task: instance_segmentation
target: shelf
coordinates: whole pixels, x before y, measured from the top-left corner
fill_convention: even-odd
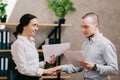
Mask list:
[[[58,26],[58,24],[38,24],[39,27],[48,27],[46,26],[53,27]],[[17,23],[0,23],[0,25],[13,26],[17,26],[19,24]],[[65,27],[72,26],[71,24],[62,24],[61,26]]]
[[[54,79],[58,77],[56,76],[43,76],[40,78],[45,79]],[[61,75],[61,79],[67,79],[72,77],[69,75]],[[0,80],[7,80],[7,77],[0,77]]]
[[[7,77],[0,77],[0,80],[7,80]]]
[[[40,78],[45,79],[53,79],[58,77],[56,76],[43,76]],[[67,79],[72,77],[69,75],[61,75],[61,79]]]
[[[38,49],[38,52],[42,53],[44,51],[42,49]]]
[[[10,52],[12,50],[0,50],[0,52]],[[42,49],[38,49],[38,52],[42,53],[43,52]]]
[[[12,50],[0,50],[0,52],[10,52]]]

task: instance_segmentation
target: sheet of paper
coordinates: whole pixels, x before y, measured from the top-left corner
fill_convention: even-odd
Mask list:
[[[81,51],[66,51],[64,54],[68,61],[72,64],[77,67],[82,67],[80,63],[81,61],[85,61],[84,57]]]
[[[56,55],[54,56],[59,56],[60,55],[64,52],[70,48],[70,43],[60,43],[62,44],[57,44],[43,45],[42,48],[43,52],[45,61],[50,61],[51,60],[51,56]]]

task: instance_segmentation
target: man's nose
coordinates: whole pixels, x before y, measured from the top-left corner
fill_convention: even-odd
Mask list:
[[[85,30],[86,29],[82,29],[83,33]]]

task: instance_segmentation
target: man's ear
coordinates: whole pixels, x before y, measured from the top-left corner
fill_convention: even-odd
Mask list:
[[[98,28],[99,28],[98,24],[95,24],[95,27]]]

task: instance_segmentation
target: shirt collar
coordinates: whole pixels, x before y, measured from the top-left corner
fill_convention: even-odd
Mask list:
[[[99,33],[94,36],[95,37],[90,38],[90,41],[94,42],[95,40],[96,42],[97,38],[98,40],[101,35],[102,37],[102,33]]]

